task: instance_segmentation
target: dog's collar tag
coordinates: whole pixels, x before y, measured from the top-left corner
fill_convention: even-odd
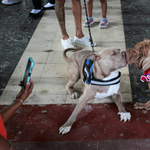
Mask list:
[[[84,65],[83,69],[83,73],[84,77],[83,81],[87,83],[88,84],[102,86],[107,86],[114,85],[119,83],[121,78],[121,72],[118,71],[118,75],[115,77],[111,79],[107,80],[102,80],[94,78],[93,69],[93,62],[95,62],[89,59],[87,59]]]

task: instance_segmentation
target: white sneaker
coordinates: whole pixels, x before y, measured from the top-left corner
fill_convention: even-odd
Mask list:
[[[73,44],[71,40],[71,38],[69,38],[66,40],[61,39],[61,43],[64,48],[65,49],[72,48],[76,48]]]
[[[41,12],[41,9],[31,9],[33,10],[29,13],[33,14],[37,14]]]
[[[49,9],[53,7],[54,9],[55,5],[56,4],[52,4],[48,2],[44,7],[44,9]]]
[[[88,37],[84,35],[84,37],[82,38],[76,38],[78,37],[74,36],[74,42],[78,44],[84,45],[90,47],[91,47],[91,43],[89,38]],[[96,44],[97,46],[96,42],[93,42],[95,48]]]
[[[15,4],[20,2],[20,0],[2,0],[2,3],[8,5],[10,5]]]

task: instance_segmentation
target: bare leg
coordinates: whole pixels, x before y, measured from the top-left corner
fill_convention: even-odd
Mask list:
[[[87,5],[88,17],[92,17],[93,4],[93,1],[95,0],[90,0],[89,4],[88,2]]]
[[[100,0],[101,4],[102,12],[102,17],[105,18],[106,18],[107,12],[107,1],[105,0]]]
[[[81,5],[80,0],[72,0],[72,10],[74,17],[76,29],[76,35],[78,38],[82,38],[84,36],[82,31],[81,20]]]
[[[65,13],[64,8],[65,0],[56,0],[55,3],[55,11],[59,24],[59,25],[61,29],[62,34],[62,38],[63,40],[67,40],[69,37],[69,36],[66,30],[65,21]]]

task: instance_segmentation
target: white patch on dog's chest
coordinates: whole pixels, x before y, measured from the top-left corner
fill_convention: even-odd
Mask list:
[[[108,97],[114,95],[112,94],[117,94],[120,87],[120,83],[117,84],[109,86],[109,88],[107,92],[105,93],[101,93],[97,92],[95,96],[96,98],[100,98],[100,99]],[[108,80],[114,78],[118,76],[118,70],[111,72],[111,74],[107,77],[102,80]]]
[[[97,92],[95,96],[97,98],[101,98],[99,99],[104,98],[114,95],[112,94],[116,94],[118,92],[120,85],[120,83],[119,83],[115,85],[111,85],[108,90],[107,93],[101,93]]]

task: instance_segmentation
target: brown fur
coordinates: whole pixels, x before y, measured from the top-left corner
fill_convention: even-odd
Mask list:
[[[132,64],[138,68],[138,69],[142,69],[144,72],[150,68],[150,39],[144,39],[144,41],[137,43],[133,49],[130,49],[126,50],[126,57],[128,64]],[[147,104],[140,103],[136,103],[134,106],[135,109],[140,109],[144,108],[148,110],[149,108],[150,110],[150,102],[145,103]],[[150,82],[148,82],[148,85],[150,91]]]

